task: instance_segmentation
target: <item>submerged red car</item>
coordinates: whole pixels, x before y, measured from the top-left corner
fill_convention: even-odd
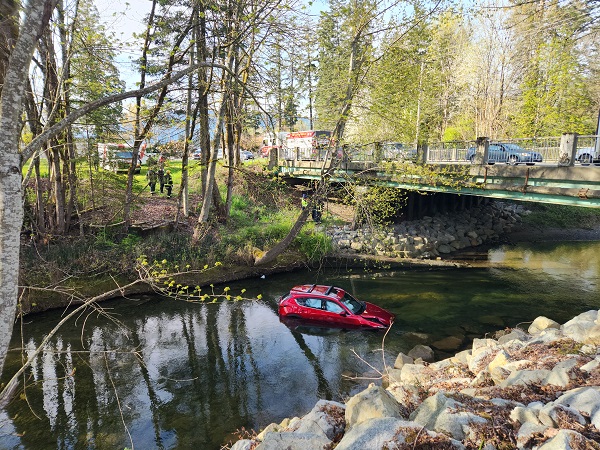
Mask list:
[[[359,301],[343,289],[338,287],[314,284],[297,286],[279,299],[279,314],[281,318],[290,318],[299,319],[327,324],[337,327],[385,329],[389,327],[393,321],[395,316],[384,309],[368,302]]]

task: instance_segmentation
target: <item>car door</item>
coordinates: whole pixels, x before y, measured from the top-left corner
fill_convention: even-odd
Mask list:
[[[328,322],[345,325],[355,324],[354,316],[338,303],[332,300],[323,300],[323,315],[324,319]]]
[[[322,301],[320,298],[310,297],[303,298],[302,318],[313,320],[322,320]]]

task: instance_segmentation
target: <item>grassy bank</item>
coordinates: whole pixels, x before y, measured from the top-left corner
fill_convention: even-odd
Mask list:
[[[125,234],[122,227],[124,194],[126,174],[115,174],[101,170],[93,173],[91,178],[80,177],[82,188],[81,193],[86,209],[78,219],[84,226],[74,223],[69,236],[54,236],[42,241],[25,238],[22,243],[20,286],[50,287],[61,286],[76,290],[90,296],[137,278],[136,264],[142,254],[150,261],[168,261],[172,267],[201,270],[219,263],[224,271],[251,274],[253,261],[256,255],[267,250],[285,236],[300,213],[300,192],[275,178],[260,163],[246,164],[236,172],[230,212],[226,220],[215,215],[210,218],[210,226],[198,243],[192,244],[192,235],[201,205],[200,190],[200,165],[194,160],[190,165],[189,180],[190,215],[175,229],[171,226],[159,226],[149,230],[135,224],[142,220],[146,226],[151,218],[164,223],[173,222],[178,207],[176,198],[167,199],[160,195],[151,196],[146,186],[146,167],[135,177],[134,188],[135,198],[133,208],[134,226]],[[331,250],[330,239],[309,220],[286,253],[276,264],[292,266],[300,262],[308,263],[318,261]],[[67,295],[54,292],[27,291],[23,304],[24,312],[47,309],[53,305],[61,306],[69,300]],[[174,177],[174,197],[178,195],[182,169],[177,161],[167,164]],[[222,199],[226,198],[226,169],[219,166],[218,179]],[[222,277],[212,270],[200,281],[205,284],[222,281]],[[332,219],[330,215],[324,214],[324,223]],[[80,234],[80,228],[85,230],[84,236]]]
[[[532,212],[523,217],[523,224],[545,228],[559,228],[566,229],[573,228],[594,229],[600,227],[600,210],[591,208],[586,208],[566,206],[535,203],[527,203],[525,206]]]

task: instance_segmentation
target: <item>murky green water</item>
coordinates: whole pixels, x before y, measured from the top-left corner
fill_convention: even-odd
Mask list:
[[[457,269],[384,272],[337,269],[324,272],[298,272],[231,284],[232,292],[246,287],[248,295],[264,295],[262,301],[198,305],[156,298],[127,299],[101,304],[108,317],[93,312],[81,316],[64,327],[27,372],[25,391],[0,413],[0,449],[217,449],[243,427],[258,429],[272,422],[308,412],[319,398],[343,400],[364,388],[383,366],[383,357],[390,365],[399,351],[407,351],[419,342],[444,348],[443,339],[451,335],[460,338],[466,347],[472,338],[545,315],[561,323],[588,309],[600,309],[600,243],[573,243],[523,245],[490,251],[489,259],[496,266],[488,269]],[[306,326],[292,330],[277,319],[275,299],[291,286],[308,282],[319,282],[343,286],[365,300],[372,301],[394,312],[398,317],[382,348],[382,333],[314,329]],[[23,346],[30,353],[60,318],[60,311],[26,318]],[[15,371],[20,361],[19,350],[12,351],[4,374]],[[21,347],[21,336],[15,332],[13,348]],[[440,358],[455,350],[437,351]]]

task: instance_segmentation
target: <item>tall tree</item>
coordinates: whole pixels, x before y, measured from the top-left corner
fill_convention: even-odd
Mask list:
[[[512,10],[511,22],[515,24],[515,39],[517,43],[517,59],[521,66],[521,98],[519,110],[515,119],[519,134],[526,136],[554,135],[569,131],[582,133],[593,131],[594,125],[588,83],[586,82],[588,61],[579,40],[588,22],[592,21],[589,5],[584,2],[577,1],[564,5],[557,2],[548,2],[541,1],[518,4]]]
[[[19,27],[19,35],[7,61],[4,62],[6,69],[0,101],[0,209],[2,213],[0,220],[0,372],[3,366],[6,354],[10,342],[17,304],[20,235],[23,222],[23,215],[21,181],[21,155],[19,151],[19,141],[21,129],[20,121],[25,95],[29,68],[36,45],[49,21],[56,2],[55,0],[31,0],[26,9],[22,23],[14,22],[13,26]],[[18,16],[7,15],[8,20],[18,21]]]

